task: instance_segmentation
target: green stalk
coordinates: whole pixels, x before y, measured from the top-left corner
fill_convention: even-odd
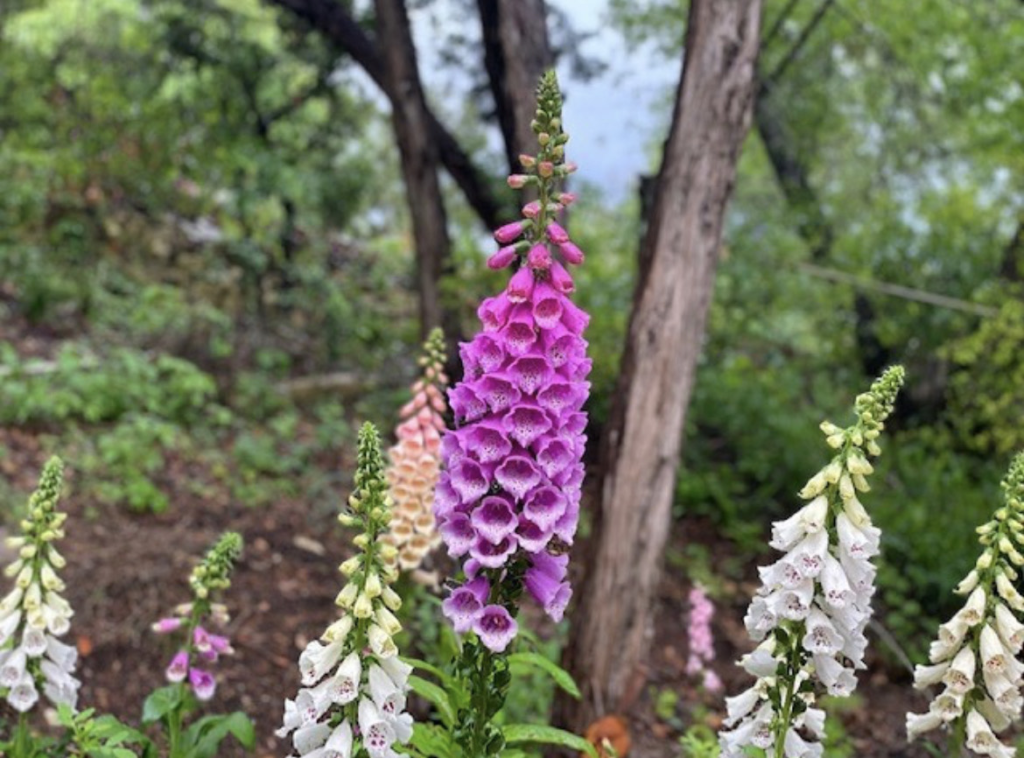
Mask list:
[[[169,758],[179,758],[181,747],[182,705],[185,696],[184,683],[178,683],[174,686],[179,689],[178,698],[178,705],[172,710],[168,716],[168,728]]]
[[[785,737],[789,730],[791,724],[796,693],[795,688],[797,676],[801,668],[799,640],[801,636],[789,628],[789,640],[790,648],[786,663],[786,690],[782,704],[782,711],[781,716],[775,723],[775,756],[785,756],[784,749]]]

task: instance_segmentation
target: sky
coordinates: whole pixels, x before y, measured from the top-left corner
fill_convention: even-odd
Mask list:
[[[579,178],[603,187],[611,198],[618,198],[636,190],[638,175],[653,171],[651,156],[654,146],[664,139],[669,99],[678,80],[681,62],[666,62],[650,47],[629,50],[620,33],[606,24],[607,0],[547,0],[550,4],[567,13],[578,31],[594,34],[584,45],[584,52],[609,63],[605,72],[588,83],[574,79],[563,63],[558,72],[567,94],[563,121],[571,136],[570,157],[580,165]]]
[[[567,151],[567,157],[579,165],[578,180],[601,187],[611,201],[620,200],[636,190],[639,174],[650,173],[652,148],[663,139],[669,99],[678,79],[680,62],[666,61],[651,48],[628,49],[621,35],[607,23],[607,0],[547,0],[549,4],[565,12],[578,32],[593,34],[584,43],[583,52],[609,64],[603,73],[586,83],[574,77],[566,60],[559,65],[559,77],[566,95],[563,123],[571,138]],[[453,15],[453,5],[435,2],[429,13],[414,13],[412,17],[422,76],[429,91],[435,94],[460,88],[459,81],[452,81],[452,69],[439,65],[437,39],[447,28],[465,22]],[[492,140],[497,148],[499,136],[495,128]]]

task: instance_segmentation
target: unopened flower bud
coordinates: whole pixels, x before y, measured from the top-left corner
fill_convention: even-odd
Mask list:
[[[379,575],[374,572],[367,577],[364,589],[367,596],[372,599],[378,597],[382,594],[382,587]]]
[[[499,270],[508,267],[517,257],[517,248],[513,245],[509,245],[501,248],[487,259],[487,266],[493,270]]]
[[[358,591],[358,587],[354,584],[349,583],[345,586],[338,595],[336,599],[336,604],[342,608],[349,609],[355,604]]]
[[[522,235],[527,226],[526,222],[520,221],[510,223],[498,228],[494,233],[495,240],[504,245],[513,242]]]
[[[538,243],[531,248],[528,254],[527,260],[530,267],[534,269],[546,270],[552,266],[552,259],[549,251],[546,245],[542,243]]]
[[[402,604],[401,597],[393,590],[389,587],[385,586],[382,593],[381,598],[384,604],[392,611],[398,611]]]
[[[364,593],[360,593],[357,598],[353,607],[352,612],[355,617],[359,619],[369,618],[373,613],[372,600]]]

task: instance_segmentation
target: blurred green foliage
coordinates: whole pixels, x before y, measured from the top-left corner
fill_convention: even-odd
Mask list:
[[[411,239],[387,117],[348,59],[261,0],[11,0],[0,11],[0,317],[9,346],[0,347],[0,426],[27,426],[66,447],[91,500],[156,511],[169,507],[168,482],[185,480],[196,497],[254,503],[299,496],[326,504],[338,483],[337,458],[356,414],[389,425],[411,377],[417,332]],[[987,517],[1006,458],[1024,444],[1024,255],[1018,245],[1024,210],[1024,94],[1017,63],[1024,58],[1024,9],[1017,0],[987,2],[851,0],[822,5],[767,0],[760,111],[742,155],[686,435],[675,515],[708,517],[747,555],[762,548],[767,523],[795,507],[795,494],[827,453],[816,426],[824,416],[842,413],[882,362],[905,363],[909,386],[885,437],[877,484],[866,502],[886,535],[880,581],[886,623],[906,648],[920,647],[921,630],[952,611],[949,589],[974,561],[973,527]],[[633,293],[637,246],[644,226],[638,197],[617,201],[584,185],[569,221],[588,262],[575,272],[578,302],[591,313],[593,439],[607,420]],[[454,262],[442,296],[471,332],[479,297],[496,289],[501,276],[480,264],[492,247],[465,202],[446,186]],[[678,0],[611,0],[608,21],[628,41],[677,68],[688,3]],[[353,370],[373,386],[356,400],[332,395],[298,403],[277,388],[288,377]],[[825,269],[947,296],[991,309],[994,316],[917,302],[822,279],[805,267],[811,261]],[[474,94],[465,102],[440,104],[480,164],[502,173],[479,122],[485,108]],[[764,118],[774,124],[812,191],[808,198],[785,195],[767,146]],[[521,704],[523,719],[545,695]],[[700,551],[686,551],[681,561],[698,564]],[[658,161],[660,134],[649,151]]]
[[[925,631],[956,610],[952,588],[977,557],[973,530],[998,502],[996,486],[1009,456],[1024,444],[1024,296],[1018,283],[1024,268],[1019,236],[1024,214],[1024,89],[1012,63],[1024,54],[1024,8],[1012,0],[970,5],[941,0],[910,4],[885,0],[850,0],[829,4],[767,0],[764,11],[760,106],[741,159],[697,383],[688,416],[684,464],[677,491],[677,516],[699,514],[711,517],[745,554],[762,549],[768,521],[793,511],[796,493],[828,452],[816,427],[823,418],[845,412],[854,394],[885,363],[903,363],[909,371],[906,392],[883,440],[877,483],[865,501],[884,534],[880,580],[881,620],[919,660]],[[685,35],[686,3],[675,0],[612,0],[611,19],[629,42],[667,60],[676,60]],[[997,312],[995,317],[926,304],[820,279],[802,267],[808,261],[834,271],[956,298]],[[773,125],[812,190],[809,197],[784,193],[763,135]]]

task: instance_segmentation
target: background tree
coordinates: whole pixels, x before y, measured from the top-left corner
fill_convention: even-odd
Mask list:
[[[578,729],[608,709],[616,708],[643,661],[654,595],[671,518],[672,499],[683,428],[710,305],[726,207],[732,191],[738,156],[749,126],[757,56],[761,6],[759,0],[694,0],[690,8],[683,70],[647,230],[616,397],[602,441],[600,492],[572,636],[563,659],[580,684],[583,698],[578,704],[563,698],[561,719]]]

